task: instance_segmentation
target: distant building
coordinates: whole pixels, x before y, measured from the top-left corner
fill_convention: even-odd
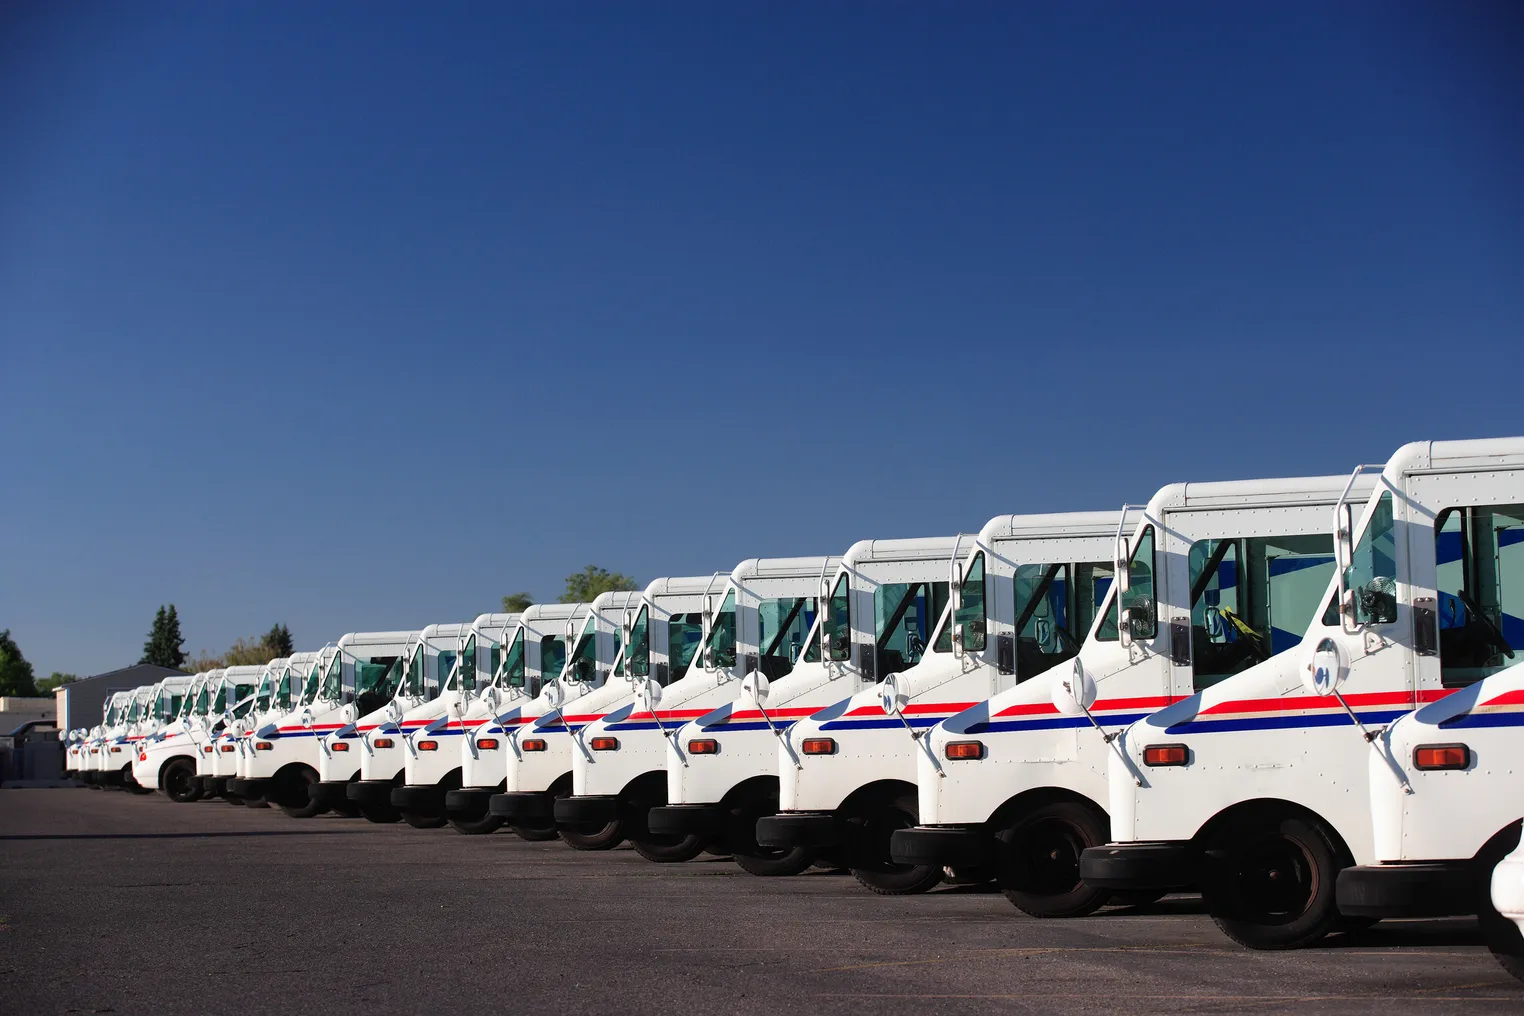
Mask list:
[[[139,664],[85,678],[64,685],[55,690],[57,724],[62,731],[80,727],[88,728],[101,722],[105,701],[115,692],[132,690],[144,685],[154,684],[170,676],[183,675],[183,671],[150,664]]]
[[[53,720],[56,714],[54,698],[49,696],[35,697],[0,696],[0,735],[6,734],[25,723],[37,720]]]

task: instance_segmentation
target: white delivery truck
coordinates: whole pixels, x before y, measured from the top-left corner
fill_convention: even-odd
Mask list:
[[[153,713],[158,691],[157,683],[135,688],[124,724],[103,749],[106,786],[138,792],[145,792],[132,777],[132,763],[136,755],[137,743],[155,726]]]
[[[487,833],[501,827],[506,819],[489,811],[491,798],[505,790],[509,733],[538,714],[525,714],[525,709],[535,703],[546,680],[556,678],[564,665],[569,638],[566,633],[569,626],[574,632],[587,613],[587,604],[554,604],[532,605],[519,615],[495,615],[518,618],[515,624],[505,630],[490,680],[467,704],[461,716],[463,734],[460,739],[461,787],[446,792],[445,807],[451,826],[461,833]],[[531,838],[547,839],[555,837],[554,827],[530,832]]]
[[[445,818],[401,812],[391,800],[392,790],[402,784],[405,755],[417,749],[409,740],[440,715],[435,703],[458,656],[461,639],[469,630],[469,624],[446,623],[426,625],[412,640],[400,663],[402,668],[393,695],[384,707],[360,718],[330,736],[330,749],[340,741],[351,741],[359,747],[359,778],[348,783],[345,793],[367,819],[374,822],[406,821],[419,829],[443,826]]]
[[[238,744],[244,733],[244,724],[254,707],[258,691],[267,674],[278,673],[286,666],[287,658],[281,657],[262,665],[237,665],[225,669],[222,676],[223,708],[220,721],[215,724],[209,752],[203,747],[202,764],[198,767],[204,792],[209,796],[220,796],[230,805],[243,806],[250,803],[228,789],[229,781],[237,776]]]
[[[1524,949],[1513,923],[1493,910],[1489,891],[1495,867],[1519,844],[1524,799],[1512,791],[1524,766],[1524,657],[1513,646],[1524,650],[1524,504],[1453,508],[1436,519],[1437,645],[1418,647],[1401,641],[1388,650],[1395,658],[1437,651],[1442,685],[1458,690],[1393,722],[1379,737],[1368,761],[1374,863],[1344,868],[1338,875],[1337,902],[1341,914],[1375,919],[1478,915],[1495,950],[1518,952]],[[1408,658],[1404,666],[1417,670],[1417,660]]]
[[[490,684],[501,661],[501,645],[506,632],[517,627],[518,614],[495,613],[479,615],[460,638],[458,653],[437,697],[425,708],[434,719],[402,742],[405,750],[403,783],[392,791],[391,802],[409,823],[417,826],[423,819],[437,825],[449,821],[457,831],[467,833],[489,833],[501,826],[501,818],[486,813],[485,800],[478,820],[473,823],[449,814],[445,801],[447,793],[464,785],[460,743],[467,731],[467,723],[481,725],[477,718],[467,719],[475,691]]]
[[[360,814],[351,802],[315,796],[312,789],[318,782],[323,761],[333,749],[328,737],[352,720],[360,708],[355,702],[369,681],[385,671],[406,650],[408,633],[396,632],[347,633],[336,643],[326,647],[296,673],[299,679],[296,695],[291,707],[254,731],[251,751],[245,755],[244,776],[237,788],[246,796],[264,797],[291,817],[306,818],[331,810],[352,816]]]
[[[950,867],[960,879],[988,880],[991,866],[987,860],[933,858],[904,864],[891,857],[891,835],[916,824],[920,813],[917,799],[918,761],[938,772],[941,762],[931,753],[927,731],[942,720],[1013,688],[1075,656],[1090,626],[1100,591],[1109,585],[1118,531],[1127,523],[1120,512],[997,516],[959,550],[964,555],[951,576],[954,605],[925,621],[933,628],[920,661],[795,725],[788,735],[799,761],[780,772],[786,783],[792,777],[792,808],[774,820],[773,844],[811,846],[824,835],[843,846],[846,863],[864,886],[881,894],[907,894],[931,889]]]
[[[92,728],[88,736],[81,743],[81,778],[93,789],[104,788],[105,750],[108,741],[123,727],[134,696],[133,691],[119,691],[110,695],[104,705],[102,722],[98,727]]]
[[[240,741],[237,759],[237,775],[228,782],[228,790],[247,802],[272,803],[265,793],[271,788],[262,777],[260,755],[269,751],[273,745],[269,738],[259,736],[258,732],[269,728],[271,724],[297,707],[306,681],[312,668],[318,664],[319,653],[311,650],[292,654],[279,669],[271,668],[268,684],[262,682],[256,693],[254,706],[241,724],[246,734]]]
[[[1295,649],[1205,689],[1130,726],[1118,741],[1111,771],[1112,843],[1087,851],[1081,872],[1088,883],[1119,888],[1148,888],[1196,882],[1221,930],[1243,945],[1271,949],[1303,946],[1360,917],[1339,914],[1335,890],[1341,868],[1376,862],[1367,766],[1374,751],[1398,780],[1402,769],[1386,752],[1378,728],[1475,680],[1508,645],[1494,619],[1499,604],[1477,602],[1499,560],[1499,546],[1516,532],[1508,523],[1524,502],[1524,438],[1413,443],[1398,450],[1382,471],[1357,526],[1349,499],[1337,503],[1334,544],[1341,568],[1322,591],[1312,620]],[[1440,566],[1440,550],[1459,526],[1466,533],[1461,563]],[[1451,616],[1441,644],[1440,597],[1466,609]],[[1443,646],[1457,647],[1447,666]],[[1145,629],[1133,644],[1152,642]]]
[[[681,769],[691,752],[703,755],[718,744],[679,741],[680,730],[688,723],[735,699],[742,680],[750,675],[752,683],[786,676],[804,646],[819,584],[840,559],[820,557],[745,560],[723,581],[690,582],[686,595],[672,579],[648,589],[644,602],[627,617],[624,627],[623,671],[633,681],[635,697],[582,729],[582,740],[592,750],[573,754],[573,795],[556,803],[555,817],[574,830],[600,829],[617,820],[635,849],[650,860],[670,862],[690,859],[705,849],[725,850],[724,828],[669,832],[651,827],[650,814],[667,803],[669,762]],[[675,655],[671,641],[672,616],[688,616],[699,610],[703,641],[684,669],[679,669],[686,652]]]
[[[727,849],[743,869],[757,875],[797,874],[823,855],[834,857],[841,846],[832,839],[807,846],[775,847],[759,844],[759,834],[779,806],[781,755],[791,769],[796,764],[787,732],[796,722],[873,685],[880,674],[915,664],[923,653],[936,614],[946,602],[948,574],[956,539],[862,540],[839,559],[826,561],[816,602],[800,606],[818,608],[791,666],[775,680],[746,677],[731,701],[685,725],[676,736],[687,757],[674,765],[675,753],[668,755],[668,805],[651,813],[651,827],[668,835],[710,833],[722,826]],[[801,620],[796,615],[785,627],[789,658],[795,657],[792,641]]]
[[[633,687],[620,670],[623,660],[618,648],[625,611],[638,608],[644,598],[639,590],[600,593],[577,620],[568,620],[566,632],[572,646],[559,673],[548,679],[534,701],[519,707],[518,723],[511,729],[504,723],[507,746],[505,790],[489,799],[489,812],[504,818],[508,827],[522,838],[540,841],[558,836],[577,849],[609,849],[623,840],[622,827],[616,823],[592,832],[560,829],[554,817],[554,801],[572,794],[572,757],[590,750],[581,734],[582,728],[628,697]],[[691,654],[703,632],[699,613],[670,618],[678,631],[668,639]]]
[[[178,696],[178,708],[174,718],[140,742],[133,766],[134,780],[148,790],[162,790],[170,799],[179,803],[188,803],[200,799],[202,789],[196,778],[196,757],[198,749],[193,732],[210,707],[210,697],[207,690],[211,672],[204,672],[187,678],[172,679],[185,685],[179,693],[161,686],[160,695]]]
[[[214,749],[211,745],[225,724],[229,700],[229,686],[226,680],[227,668],[216,668],[203,673],[204,681],[196,696],[187,730],[190,737],[193,761],[191,780],[199,798],[208,798],[216,796],[206,778],[210,771],[210,757]]]
[[[1157,491],[1136,522],[1129,516],[1130,542],[1119,531],[1113,568],[1125,581],[1092,583],[1081,600],[1086,636],[1076,655],[938,724],[917,759],[921,826],[892,834],[891,854],[906,864],[985,867],[1014,905],[1035,917],[1068,917],[1090,913],[1109,902],[1138,902],[1143,896],[1085,884],[1078,873],[1082,851],[1109,841],[1108,764],[1118,732],[1136,719],[1294,646],[1316,608],[1334,566],[1327,519],[1346,482],[1342,476],[1172,484]],[[1055,705],[1055,693],[1078,674],[1101,695],[1083,711]]]

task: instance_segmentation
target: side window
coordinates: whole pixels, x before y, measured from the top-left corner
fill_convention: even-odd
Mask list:
[[[355,668],[356,696],[356,705],[362,716],[381,708],[392,698],[401,675],[402,661],[401,657],[374,657],[367,661],[357,663]]]
[[[1436,548],[1439,638],[1442,684],[1447,687],[1462,687],[1522,661],[1515,647],[1524,649],[1524,504],[1454,508],[1441,512],[1436,523]]]
[[[477,682],[477,642],[476,637],[473,633],[468,638],[466,643],[461,652],[457,687],[464,691],[471,691],[475,689]]]
[[[980,652],[985,649],[987,639],[985,554],[981,551],[976,553],[969,565],[961,587],[960,603],[953,623],[961,628],[960,647],[969,652]]]
[[[1128,565],[1129,589],[1112,598],[1111,607],[1105,620],[1095,634],[1099,640],[1116,641],[1118,636],[1119,599],[1121,609],[1129,611],[1133,639],[1141,641],[1150,640],[1157,635],[1157,624],[1155,600],[1155,536],[1153,526],[1149,524],[1140,535]]]
[[[949,583],[886,583],[875,590],[875,625],[877,670],[880,676],[898,672],[920,661],[926,652],[933,628],[945,609],[949,594]]]
[[[838,580],[831,594],[825,621],[830,660],[838,662],[845,661],[850,657],[851,649],[850,591],[848,576],[843,574]]]
[[[1386,490],[1378,500],[1353,551],[1352,562],[1345,570],[1345,586],[1354,593],[1356,622],[1361,624],[1380,625],[1393,623],[1396,619],[1395,535],[1391,492]],[[1323,623],[1330,626],[1339,625],[1338,606],[1336,602],[1329,605],[1323,616]]]
[[[713,665],[723,669],[733,668],[737,658],[737,613],[734,589],[726,595],[719,610],[714,616],[710,640],[714,653]]]
[[[513,640],[501,665],[494,667],[494,674],[498,674],[503,687],[515,688],[524,687],[526,678],[525,659],[525,641],[524,632],[521,627],[516,632]],[[499,650],[494,650],[495,655]]]
[[[770,680],[776,680],[791,672],[803,649],[815,616],[815,602],[813,598],[779,598],[760,602],[758,606],[760,642],[759,669]]]
[[[672,614],[668,620],[669,681],[681,677],[691,665],[703,637],[703,618],[701,613]]]
[[[436,666],[428,677],[425,694],[431,697],[437,693],[447,677],[454,671],[457,655],[454,651],[442,651],[437,655]]]
[[[1070,609],[1071,581],[1071,565],[1063,563],[1018,565],[1014,577],[1017,635],[1016,658],[1016,676],[1018,684],[1077,655],[1081,629],[1076,628],[1074,614]],[[1084,615],[1093,620],[1093,608]]]
[[[1198,692],[1300,643],[1305,630],[1317,614],[1335,567],[1331,534],[1312,534],[1279,537],[1196,541],[1188,552],[1191,612],[1193,681]]]
[[[649,617],[647,605],[642,605],[631,627],[630,639],[624,657],[624,667],[628,674],[639,677],[647,676],[650,672],[650,660]]]
[[[567,651],[566,640],[560,636],[551,635],[540,639],[540,674],[543,680],[551,680],[559,676],[565,666]]]

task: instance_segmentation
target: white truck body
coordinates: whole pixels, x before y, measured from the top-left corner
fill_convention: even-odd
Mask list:
[[[1446,644],[1489,645],[1496,625],[1466,602],[1467,590],[1487,587],[1476,578],[1497,568],[1499,543],[1516,535],[1513,526],[1494,527],[1524,504],[1524,438],[1412,443],[1398,450],[1384,467],[1357,526],[1350,503],[1341,501],[1334,526],[1341,568],[1324,590],[1315,616],[1296,648],[1201,691],[1132,725],[1118,742],[1110,779],[1113,843],[1087,852],[1082,866],[1085,879],[1122,888],[1196,881],[1216,922],[1230,937],[1253,948],[1293,948],[1318,940],[1341,922],[1335,888],[1341,868],[1378,862],[1372,819],[1370,760],[1377,753],[1396,779],[1401,770],[1375,729],[1479,679],[1492,669],[1465,655],[1453,660]],[[1464,531],[1467,551],[1454,561],[1442,560],[1449,533]],[[1440,605],[1451,611],[1452,626],[1441,636]]]
[[[206,767],[202,772],[202,791],[215,796],[221,796],[231,804],[239,805],[246,802],[228,789],[229,782],[237,776],[238,761],[241,754],[241,742],[246,733],[246,724],[255,705],[258,691],[268,675],[271,681],[285,668],[288,659],[282,656],[262,665],[236,665],[223,671],[224,710],[220,724],[215,724],[210,753],[202,749]]]
[[[950,864],[940,859],[919,863],[896,863],[889,850],[892,831],[915,825],[919,818],[918,767],[940,772],[941,763],[930,751],[927,730],[945,719],[1014,688],[1075,656],[1109,584],[1118,532],[1138,515],[1114,511],[1032,515],[1001,515],[989,521],[977,536],[962,543],[964,557],[953,581],[954,603],[939,613],[925,653],[917,663],[793,726],[788,737],[799,758],[792,766],[791,808],[776,823],[796,831],[795,846],[841,846],[845,862],[862,884],[878,893],[899,894],[925,891],[940,881],[946,868],[958,869],[960,875],[978,878],[987,865]]]
[[[119,691],[109,696],[104,705],[101,725],[91,729],[90,733],[81,743],[79,770],[86,783],[94,787],[103,787],[108,743],[125,726],[126,718],[134,697],[134,691]]]
[[[122,723],[102,747],[102,761],[103,775],[106,785],[136,789],[137,785],[132,777],[132,763],[135,757],[137,744],[153,726],[152,707],[158,685],[143,685],[134,690]]]
[[[687,724],[735,700],[744,679],[751,675],[754,689],[759,681],[785,677],[804,650],[820,582],[840,563],[838,558],[751,559],[740,564],[725,579],[669,580],[653,584],[626,624],[622,668],[633,681],[635,697],[583,728],[582,741],[592,750],[573,754],[573,796],[557,804],[558,821],[565,813],[572,828],[600,828],[617,819],[636,850],[653,861],[681,861],[705,849],[722,849],[723,829],[667,830],[651,824],[652,813],[667,805],[672,767],[680,770],[689,762],[690,750],[681,733]],[[691,630],[693,613],[697,610],[702,641],[695,652],[676,652],[674,631]],[[701,754],[711,747],[706,741],[697,747]]]
[[[162,790],[173,800],[184,803],[198,799],[202,795],[196,776],[198,745],[194,735],[210,707],[210,695],[206,694],[213,671],[184,678],[166,679],[159,691],[160,701],[177,713],[157,731],[140,741],[133,771],[135,781],[145,789]]]

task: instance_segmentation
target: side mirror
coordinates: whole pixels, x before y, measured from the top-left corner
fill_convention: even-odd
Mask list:
[[[909,701],[909,695],[900,688],[897,675],[890,674],[879,684],[880,703],[885,715],[896,715],[900,714]]]
[[[485,690],[482,696],[483,701],[491,711],[496,711],[500,702],[500,695],[499,690],[495,687],[490,687]]]
[[[633,622],[631,613],[628,609],[624,611],[621,621],[621,645],[627,648],[630,646],[633,634]]]
[[[962,658],[964,654],[965,625],[961,623],[953,624],[952,637],[952,653],[955,658]]]
[[[742,690],[752,698],[760,708],[766,701],[769,693],[770,683],[767,677],[758,670],[748,674],[742,681]]]
[[[1080,659],[1076,657],[1073,661],[1069,672],[1061,675],[1054,682],[1052,690],[1052,702],[1061,715],[1082,715],[1090,709],[1097,697],[1097,689],[1095,680],[1083,666]]]
[[[314,718],[313,711],[309,708],[303,710],[301,717],[301,722],[303,726],[309,727],[313,724]]]
[[[341,715],[346,724],[351,724],[357,721],[359,717],[359,710],[358,705],[351,703],[342,708]]]
[[[1303,687],[1312,696],[1324,697],[1336,694],[1348,677],[1348,659],[1342,646],[1336,639],[1323,638],[1315,645],[1300,674]]]
[[[1133,644],[1132,629],[1132,608],[1121,609],[1119,614],[1118,633],[1119,642],[1125,649]]]
[[[1353,535],[1354,523],[1352,505],[1346,501],[1337,506],[1334,537],[1336,565],[1341,571],[1353,563]]]
[[[565,694],[563,688],[558,680],[553,680],[544,687],[543,693],[548,703],[552,709],[558,709],[565,700]]]
[[[662,686],[648,676],[643,683],[642,694],[649,710],[654,712],[661,700],[663,691]]]
[[[962,608],[962,588],[964,580],[964,568],[962,562],[955,562],[951,579],[950,593],[951,605],[954,612]]]

